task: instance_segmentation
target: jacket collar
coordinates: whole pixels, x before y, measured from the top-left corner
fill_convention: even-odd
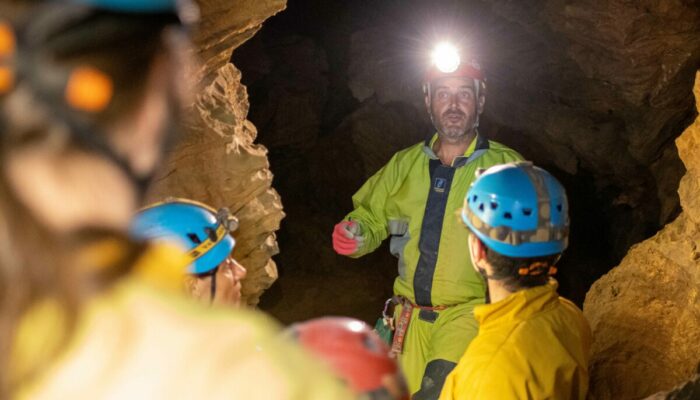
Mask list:
[[[517,322],[527,320],[539,313],[550,309],[555,306],[558,302],[559,295],[556,291],[558,284],[554,279],[550,279],[549,283],[544,285],[519,291],[514,293],[502,300],[495,303],[475,307],[474,312],[475,318],[480,325],[480,330],[491,326]]]
[[[457,168],[467,164],[470,159],[476,152],[481,153],[481,150],[489,150],[489,141],[485,138],[477,131],[477,134],[468,147],[463,155],[455,158],[452,166]],[[438,156],[434,153],[433,147],[438,138],[438,134],[435,133],[424,141],[423,150],[424,152],[430,159],[437,160]]]

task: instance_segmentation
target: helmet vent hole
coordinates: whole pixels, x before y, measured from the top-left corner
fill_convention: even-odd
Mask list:
[[[473,195],[472,200],[472,202],[476,202],[478,198],[478,197],[477,195]]]
[[[558,204],[556,207],[556,208],[558,212],[562,212],[562,204]]]
[[[498,208],[498,204],[494,202],[490,202],[490,206],[492,210],[496,210]]]
[[[532,209],[528,208],[523,209],[522,211],[525,216],[530,216],[532,213]]]
[[[512,219],[512,214],[509,212],[505,212],[503,216],[506,219],[510,219],[508,220]]]
[[[216,241],[217,239],[216,231],[213,229],[209,227],[206,227],[204,230],[206,234],[211,241]]]
[[[196,244],[200,244],[201,242],[201,241],[196,234],[192,233],[187,233],[188,238],[194,243]]]
[[[481,203],[478,208],[480,212],[481,210],[483,213],[484,209],[484,205],[485,204]]]

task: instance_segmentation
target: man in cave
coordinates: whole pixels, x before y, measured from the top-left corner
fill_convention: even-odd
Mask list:
[[[475,305],[484,304],[485,288],[483,280],[473,268],[466,247],[468,233],[455,215],[478,169],[523,159],[517,152],[501,144],[488,140],[478,132],[479,118],[485,103],[485,78],[477,62],[461,62],[457,49],[447,44],[441,44],[433,52],[433,62],[426,72],[423,85],[426,108],[437,131],[423,143],[419,143],[396,153],[389,162],[365,183],[353,197],[354,210],[335,226],[333,233],[333,248],[340,254],[356,258],[373,251],[390,235],[390,250],[398,259],[398,275],[394,284],[394,312],[385,313],[384,324],[393,328],[392,352],[397,355],[414,399],[437,399],[447,376],[477,333],[477,325],[472,312]]]

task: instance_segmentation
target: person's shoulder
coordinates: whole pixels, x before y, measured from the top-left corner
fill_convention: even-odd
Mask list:
[[[560,305],[570,312],[571,312],[575,314],[583,316],[583,314],[580,308],[574,303],[570,300],[564,297],[560,296],[558,298]]]
[[[526,398],[519,389],[523,380],[527,375],[529,367],[522,357],[518,351],[508,344],[508,342],[504,342],[489,355],[484,354],[480,357],[475,358],[475,365],[471,366],[474,373],[466,379],[472,380],[469,389],[472,394],[470,398]]]
[[[519,153],[513,149],[499,142],[489,140],[489,152],[502,158],[504,162],[524,160],[524,157]]]
[[[576,304],[569,300],[565,298],[560,296],[559,301],[560,307],[562,311],[569,319],[573,321],[577,324],[580,331],[584,332],[586,337],[591,337],[591,330],[590,325],[583,312]]]
[[[425,141],[421,141],[423,142],[416,143],[400,150],[395,153],[394,154],[388,163],[389,164],[399,164],[410,163],[414,161],[417,157],[421,157],[425,155],[424,149],[425,145]]]
[[[426,145],[425,141],[421,141],[421,142],[416,143],[402,149],[396,152],[396,156],[401,156],[411,154],[419,154],[423,153],[423,150]]]
[[[263,313],[253,310],[222,307],[206,307],[187,299],[152,293],[143,295],[142,299],[148,309],[149,317],[161,322],[150,321],[170,337],[166,341],[170,350],[181,350],[196,345],[198,356],[188,358],[187,363],[192,367],[206,368],[210,365],[217,365],[216,378],[226,384],[215,383],[204,385],[209,398],[223,398],[234,388],[235,398],[254,398],[262,393],[268,398],[289,399],[303,398],[314,399],[347,399],[347,389],[295,344],[282,334],[279,324]]]

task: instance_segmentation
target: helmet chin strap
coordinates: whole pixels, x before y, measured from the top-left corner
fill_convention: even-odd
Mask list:
[[[139,203],[143,201],[147,191],[157,171],[157,166],[145,173],[137,173],[131,165],[127,158],[120,155],[110,146],[100,133],[96,133],[94,128],[90,128],[73,117],[71,113],[58,109],[54,108],[56,115],[68,125],[72,136],[89,151],[95,152],[103,156],[119,168],[132,184],[135,190],[137,199]],[[167,120],[167,124],[162,128],[161,137],[163,137],[163,142],[158,150],[156,166],[163,160],[167,151],[170,147],[173,138],[178,128],[171,117],[175,109],[172,100],[167,100],[170,104],[168,107],[170,111]]]
[[[210,304],[213,304],[215,298],[216,290],[216,275],[217,275],[216,271],[218,271],[218,266],[214,271],[211,276],[210,297]]]

